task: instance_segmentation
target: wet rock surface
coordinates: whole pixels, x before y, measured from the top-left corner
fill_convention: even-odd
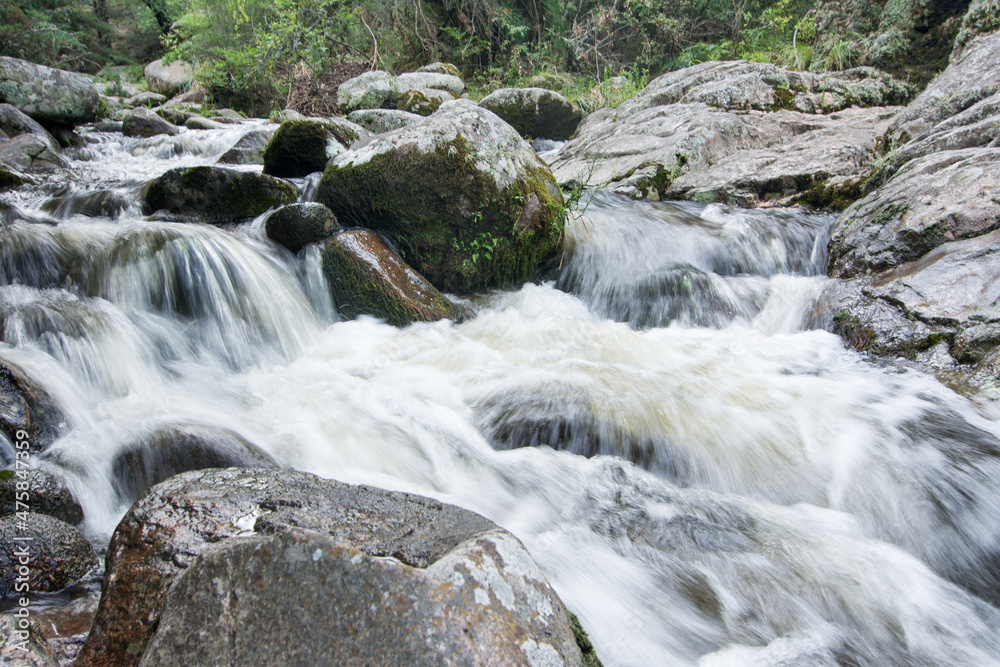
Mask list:
[[[580,659],[564,608],[519,543],[489,521],[473,513],[418,496],[338,483],[291,470],[227,470],[187,472],[156,486],[133,506],[114,533],[107,557],[108,574],[95,625],[79,657],[77,665],[198,664],[220,660],[224,664],[250,664],[267,655],[287,657],[291,664],[340,664],[354,660],[401,664],[439,664],[443,655],[455,656],[456,665],[496,659],[503,664],[528,664],[536,651],[561,663],[578,664]],[[274,582],[289,582],[296,590],[294,597]],[[190,641],[191,633],[211,629],[198,642]],[[318,629],[304,636],[302,627]]]
[[[293,203],[297,197],[297,191],[290,183],[271,176],[220,167],[203,166],[191,168],[174,168],[149,184],[143,197],[143,208],[148,213],[164,210],[183,219],[219,224],[251,219],[274,207]]]
[[[32,592],[51,592],[58,591],[80,580],[98,564],[96,553],[87,538],[77,529],[57,519],[41,514],[29,512],[20,516],[0,517],[0,593],[0,597],[16,590],[16,580],[26,544],[30,562],[28,584]],[[19,541],[26,537],[31,539]]]
[[[547,167],[513,129],[493,113],[465,100],[448,103],[422,123],[375,136],[371,141],[336,156],[327,167],[317,189],[316,200],[329,206],[343,224],[367,227],[385,234],[397,245],[402,259],[441,290],[454,291],[520,283],[530,278],[544,260],[554,254],[561,240],[561,217],[562,196]]]
[[[43,470],[7,471],[0,471],[0,516],[12,515],[19,509],[16,503],[18,482],[27,482],[30,500],[30,506],[32,511],[54,517],[71,525],[79,524],[84,517],[81,505],[63,481],[54,475]]]
[[[349,318],[362,314],[383,318],[392,325],[401,326],[418,321],[433,321],[458,318],[460,310],[423,277],[406,264],[375,232],[363,229],[353,229],[338,233],[323,248],[323,267],[340,315]]]
[[[25,441],[24,437],[18,437],[19,433],[26,433],[32,452],[39,453],[43,451],[60,435],[65,418],[61,410],[45,389],[31,379],[20,366],[6,360],[0,359],[0,428],[10,443]]]
[[[268,217],[265,223],[265,232],[270,239],[296,253],[308,244],[321,242],[341,230],[336,217],[325,205],[314,202],[292,204],[278,209]]]

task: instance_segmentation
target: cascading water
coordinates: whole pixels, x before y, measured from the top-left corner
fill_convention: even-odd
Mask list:
[[[1000,448],[998,415],[970,404],[929,377],[901,366],[870,364],[822,329],[827,216],[785,211],[741,211],[714,205],[638,203],[602,195],[567,226],[566,250],[543,282],[482,297],[466,322],[424,324],[398,329],[369,318],[339,322],[328,296],[315,247],[294,256],[265,240],[258,221],[233,230],[144,220],[135,203],[143,182],[173,166],[210,163],[248,127],[227,130],[190,132],[168,140],[134,140],[97,132],[75,156],[72,177],[22,191],[10,203],[22,212],[0,230],[0,356],[18,364],[49,391],[66,413],[65,433],[41,457],[40,465],[64,477],[84,506],[87,531],[96,542],[106,541],[128,505],[113,480],[117,452],[167,424],[198,424],[229,429],[258,445],[280,463],[328,477],[430,495],[480,512],[518,535],[589,632],[605,665],[1000,665]]]

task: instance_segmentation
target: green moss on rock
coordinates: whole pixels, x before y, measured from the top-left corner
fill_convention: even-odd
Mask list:
[[[361,164],[329,165],[317,189],[317,200],[327,205],[343,221],[375,228],[388,234],[397,244],[403,259],[439,288],[457,292],[522,283],[531,278],[543,260],[554,255],[562,239],[562,195],[544,164],[526,168],[510,186],[500,189],[494,177],[476,166],[477,156],[472,143],[461,135],[424,152],[409,144],[375,155]]]
[[[340,122],[310,119],[285,121],[274,134],[265,149],[263,157],[264,163],[263,173],[286,178],[300,177],[323,170],[331,157],[344,147],[349,146],[360,138],[364,129],[346,121]]]
[[[827,180],[814,181],[810,176],[796,178],[798,189],[804,191],[791,200],[791,204],[835,211],[843,211],[855,201],[864,196],[864,179],[853,179],[829,185]]]
[[[335,235],[325,245],[323,251],[323,269],[341,316],[352,317],[363,314],[379,317],[396,326],[402,326],[418,321],[433,321],[458,317],[459,309],[421,276],[417,274],[372,231],[363,229],[352,229]]]
[[[23,185],[28,182],[24,177],[17,173],[0,166],[0,191],[6,190],[22,186]]]
[[[573,613],[569,613],[570,625],[575,640],[581,652],[584,667],[603,667],[586,632],[583,628],[577,616]]]
[[[191,168],[177,168],[167,172],[148,186],[143,199],[144,210],[149,213],[163,209],[173,214],[209,223],[227,223],[250,219],[262,214],[271,208],[296,202],[298,191],[290,184],[272,176],[217,167],[203,166]]]

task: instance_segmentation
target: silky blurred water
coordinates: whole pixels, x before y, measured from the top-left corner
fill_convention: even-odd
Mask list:
[[[115,492],[111,465],[120,449],[167,425],[191,423],[233,430],[287,465],[331,478],[426,494],[480,512],[518,536],[586,627],[605,665],[988,665],[1000,656],[1000,444],[997,420],[927,376],[894,364],[872,365],[823,329],[830,317],[821,307],[829,216],[791,211],[743,211],[716,205],[648,203],[600,195],[567,224],[566,248],[537,283],[479,297],[468,320],[395,328],[370,318],[340,322],[328,293],[315,246],[295,256],[265,240],[259,220],[236,229],[146,220],[136,202],[145,182],[173,166],[211,163],[253,125],[188,133],[169,139],[135,140],[96,132],[76,155],[71,171],[10,198],[21,218],[0,229],[0,356],[22,366],[66,410],[66,432],[42,457],[40,465],[64,477],[84,505],[88,535],[105,542],[130,503]]]

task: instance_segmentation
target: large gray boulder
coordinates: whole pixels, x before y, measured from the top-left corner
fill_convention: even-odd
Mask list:
[[[997,65],[1000,60],[1000,32],[993,32],[973,38],[970,42],[937,79],[900,113],[886,136],[889,148],[900,148],[912,140],[919,139],[943,121],[960,113],[1000,91],[1000,69]]]
[[[75,664],[79,667],[102,665],[281,664],[581,664],[565,609],[518,541],[484,518],[467,511],[418,496],[329,481],[299,471],[226,469],[183,473],[153,488],[130,509],[115,531],[108,549],[106,582],[93,629]]]
[[[436,72],[414,72],[395,76],[385,71],[371,71],[346,81],[338,87],[338,103],[344,113],[348,113],[360,109],[396,108],[400,99],[409,92],[430,89],[449,93],[453,97],[457,97],[463,93],[465,86],[461,78],[452,74]]]
[[[342,317],[351,318],[364,314],[382,318],[392,325],[403,326],[418,321],[433,321],[458,318],[460,310],[423,277],[406,264],[375,232],[365,229],[351,229],[335,235],[323,247],[323,270],[329,284],[339,313]]]
[[[97,118],[100,96],[89,78],[82,75],[48,67],[9,57],[0,57],[0,102],[9,103],[36,120],[72,125],[94,122]]]
[[[995,194],[1000,186],[1000,148],[966,148],[931,154],[908,163],[886,184],[845,210],[837,222],[830,244],[830,274],[835,277],[854,277],[879,272],[916,260],[942,244],[984,234],[1000,226],[1000,202]]]
[[[661,76],[617,109],[603,109],[588,116],[551,162],[553,173],[561,184],[591,183],[634,197],[689,199],[753,206],[760,202],[785,198],[860,176],[876,157],[875,145],[898,108],[881,106],[907,99],[909,88],[870,69],[822,75],[786,70],[769,64],[738,62],[706,63]]]
[[[289,120],[282,123],[269,141],[263,156],[263,173],[286,178],[300,177],[323,170],[332,157],[368,137],[370,133],[362,127],[342,118]]]
[[[0,597],[17,591],[17,577],[22,575],[23,557],[30,562],[23,568],[30,591],[37,593],[59,591],[80,580],[98,564],[96,553],[87,538],[76,528],[47,515],[28,512],[23,514],[0,517]]]
[[[559,93],[542,88],[503,88],[492,93],[481,100],[479,104],[495,113],[511,125],[523,136],[531,138],[543,138],[561,141],[570,138],[583,117],[582,112]]]
[[[520,136],[496,115],[468,101],[458,100],[448,103],[422,123],[379,135],[364,145],[337,155],[326,169],[317,189],[316,199],[333,210],[343,224],[372,228],[387,235],[398,247],[403,260],[442,291],[457,291],[520,283],[530,278],[545,259],[554,255],[562,239],[562,195],[547,167]]]
[[[174,61],[165,65],[158,59],[149,63],[144,70],[144,74],[149,90],[169,98],[173,97],[193,83],[194,79],[194,71],[191,65],[182,61]]]
[[[220,224],[232,223],[252,219],[272,208],[293,203],[297,198],[296,188],[286,181],[267,175],[214,166],[203,166],[190,168],[179,167],[168,171],[148,185],[143,196],[143,208],[148,214],[164,210],[178,219]]]
[[[981,376],[990,376],[1000,338],[1000,296],[993,287],[1000,278],[1000,265],[995,257],[1000,217],[1000,132],[995,115],[1000,106],[1000,79],[995,66],[1000,54],[1000,32],[974,37],[944,73],[898,117],[887,134],[887,144],[895,148],[885,156],[885,167],[873,175],[869,183],[879,183],[868,195],[844,211],[835,224],[830,240],[829,270],[833,276],[852,279],[836,289],[832,306],[838,313],[834,328],[856,347],[880,354],[936,359],[929,351],[945,346],[955,363],[987,365]]]

